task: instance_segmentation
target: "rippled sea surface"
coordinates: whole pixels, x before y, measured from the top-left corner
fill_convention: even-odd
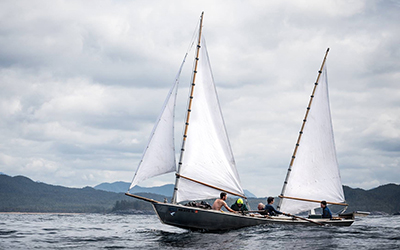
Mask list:
[[[334,248],[347,249],[400,249],[400,216],[370,216],[360,218],[350,227],[286,226],[279,225],[269,226],[264,225],[221,233],[207,233],[191,232],[161,224],[156,215],[126,215],[104,214],[0,214],[0,249],[131,249],[135,248],[154,249],[173,249],[177,248],[194,249],[330,249]]]

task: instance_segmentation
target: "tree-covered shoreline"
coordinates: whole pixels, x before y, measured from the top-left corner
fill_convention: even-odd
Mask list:
[[[127,196],[123,193],[110,192],[95,189],[91,187],[79,188],[71,188],[35,182],[28,178],[23,176],[17,176],[13,177],[5,175],[0,175],[0,212],[39,213],[118,213],[146,214],[155,213],[150,203],[132,198]],[[344,186],[345,196],[349,205],[347,212],[358,211],[365,211],[378,214],[394,214],[400,211],[400,185],[394,184],[387,184],[370,190],[366,190]],[[162,195],[150,193],[140,193],[139,195],[162,202],[164,198],[171,199]],[[251,207],[255,209],[260,201],[265,203],[265,197],[263,198],[249,198],[248,201]],[[229,205],[234,202],[233,196],[226,201]],[[206,202],[212,203],[212,199]]]

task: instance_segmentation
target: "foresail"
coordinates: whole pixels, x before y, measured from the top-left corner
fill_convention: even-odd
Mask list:
[[[320,201],[325,200],[329,202],[336,202],[340,203],[345,201],[337,160],[333,132],[329,102],[327,74],[326,64],[322,72],[321,79],[316,88],[308,116],[294,161],[290,172],[285,191],[284,196],[314,200]],[[319,203],[301,201],[289,199],[283,199],[280,208],[281,211],[295,214],[304,211],[310,210],[319,207]]]
[[[243,191],[240,183],[239,176],[237,172],[233,155],[226,130],[219,103],[210,65],[204,37],[202,43],[200,51],[199,60],[195,84],[194,96],[190,116],[184,156],[180,173],[181,175],[207,184],[213,186],[243,195]],[[208,187],[180,177],[177,193],[177,202],[188,200],[196,200],[219,197],[221,191]]]
[[[176,170],[175,150],[174,141],[174,114],[179,78],[185,59],[184,59],[180,68],[173,86],[167,96],[161,113],[154,127],[148,144],[144,152],[132,182],[129,188],[129,190],[139,183],[149,178],[171,172]]]

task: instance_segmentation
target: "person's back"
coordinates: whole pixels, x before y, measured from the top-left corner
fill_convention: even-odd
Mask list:
[[[275,209],[272,205],[268,204],[266,205],[265,206],[265,212],[270,215],[273,216],[278,215],[276,214],[280,214],[280,212],[276,210]]]
[[[326,201],[322,201],[321,203],[322,213],[322,218],[327,218],[331,219],[332,218],[332,214],[330,210],[327,206],[327,205]]]
[[[268,203],[269,204],[265,205],[265,213],[269,215],[274,216],[278,214],[284,214],[281,212],[276,210],[272,205],[274,202],[274,198],[272,197],[268,197],[267,201]]]
[[[221,210],[222,206],[224,206],[225,201],[222,199],[216,199],[212,206],[212,209],[215,210]]]
[[[232,210],[237,211],[248,211],[248,209],[246,205],[247,204],[244,204],[242,199],[240,197],[231,207]]]
[[[229,211],[232,212],[236,212],[230,208],[226,203],[225,201],[227,198],[227,194],[223,192],[222,192],[219,199],[216,199],[212,206],[213,211],[214,210],[223,211],[221,210],[223,206]]]

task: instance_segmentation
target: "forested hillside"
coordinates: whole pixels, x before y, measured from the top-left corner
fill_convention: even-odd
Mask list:
[[[392,184],[386,184],[373,189],[365,190],[358,188],[353,189],[344,185],[344,190],[346,199],[349,205],[347,211],[356,211],[381,212],[392,214],[400,211],[400,185]]]
[[[11,177],[6,175],[0,174],[0,212],[62,212],[89,213],[122,212],[120,211],[135,213],[139,211],[152,212],[152,207],[149,203],[126,196],[122,193],[109,192],[95,189],[90,187],[80,188],[70,188],[35,182],[26,177],[20,176]],[[347,212],[358,211],[378,212],[392,214],[400,211],[400,185],[392,184],[386,184],[370,190],[366,190],[344,186],[344,190],[347,203],[351,205],[347,208]],[[162,195],[147,193],[140,193],[139,195],[156,200],[162,201],[166,198],[171,199]],[[252,209],[256,209],[258,203],[261,202],[265,203],[266,198],[249,198],[248,200]],[[227,204],[232,204],[234,200],[232,197],[227,200]],[[211,203],[214,201],[210,200],[207,202]]]
[[[116,202],[122,200],[133,200],[121,193],[108,192],[94,189],[90,187],[80,188],[69,188],[60,186],[48,185],[49,184],[35,182],[26,177],[20,176],[11,177],[6,175],[0,175],[0,212],[63,212],[86,213],[99,213],[110,212],[113,208]],[[161,196],[146,194],[153,199],[163,199]],[[141,201],[139,203],[146,203]]]

